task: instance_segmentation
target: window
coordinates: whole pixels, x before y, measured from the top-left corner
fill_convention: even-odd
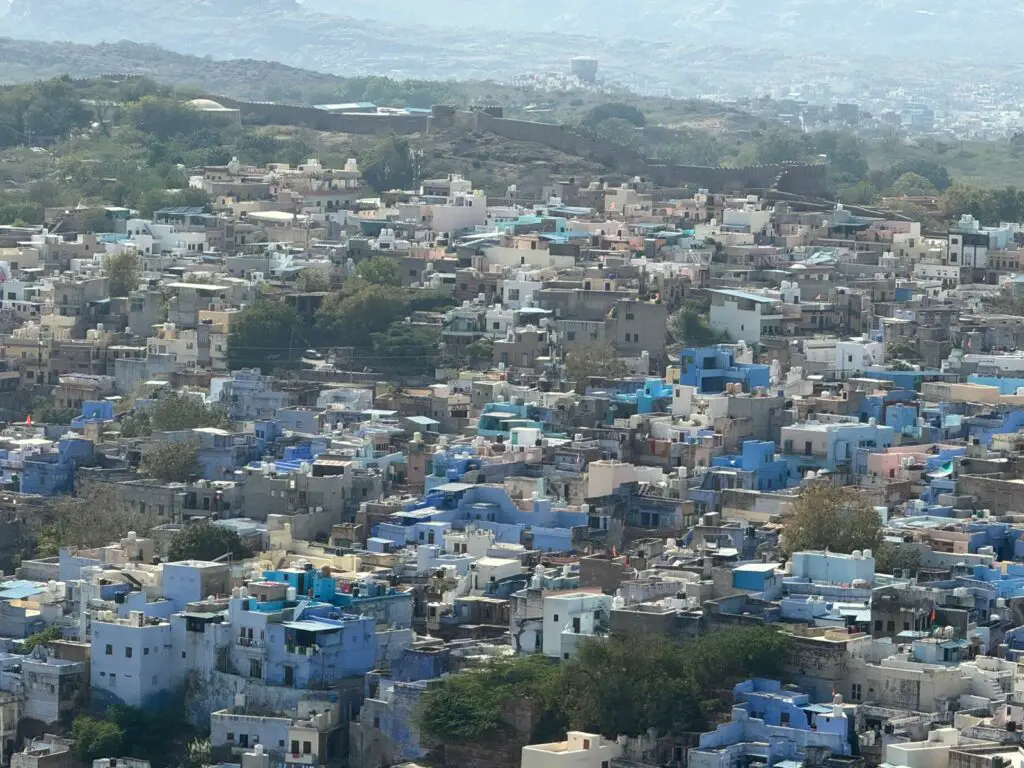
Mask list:
[[[564,652],[566,653],[563,653],[563,659],[567,660],[570,658],[570,654],[568,652]]]
[[[294,686],[294,667],[290,666],[284,666],[284,686]]]
[[[889,632],[894,632],[895,630],[895,622],[892,620],[888,620],[886,626],[886,631]]]
[[[583,742],[583,749],[585,750],[589,750],[591,745],[591,743],[589,739],[584,739]]]
[[[125,647],[125,657],[128,658],[132,658],[133,654],[133,648],[131,647]]]
[[[862,697],[862,688],[861,684],[855,683],[851,685],[851,699],[855,701],[860,701]]]
[[[520,289],[510,289],[508,299],[511,301],[518,301],[520,298]]]
[[[106,644],[105,649],[105,655],[111,655],[113,654],[112,645],[110,644]]]
[[[903,624],[903,629],[904,631],[908,631],[911,629],[909,621],[904,621]]]
[[[260,661],[256,659],[250,659],[250,677],[260,679],[262,678],[262,665]]]
[[[576,332],[574,331],[567,331],[566,337],[567,336],[567,341],[574,341],[576,337]]]
[[[311,749],[311,742],[307,741],[303,741],[303,754],[311,754],[312,750]]]
[[[380,725],[380,720],[379,716],[374,716],[373,721],[373,726],[375,729],[379,729]]]
[[[790,724],[790,712],[780,712],[780,721],[781,725],[786,726]]]
[[[234,733],[232,732],[227,732],[226,735],[226,739],[229,743],[234,741]]]
[[[291,740],[291,754],[295,755],[299,754],[299,742],[296,740]]]
[[[248,734],[239,734],[239,746],[244,747],[242,748],[247,748],[249,744]]]
[[[628,311],[625,315],[625,320],[630,321],[635,320],[635,313],[629,312]]]
[[[285,741],[283,740],[279,740],[278,745],[279,748],[283,748],[285,745]]]

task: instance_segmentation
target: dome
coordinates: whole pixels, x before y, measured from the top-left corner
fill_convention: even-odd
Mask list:
[[[194,99],[187,102],[188,105],[195,109],[203,111],[224,111],[226,108],[222,105],[210,99],[198,98],[200,99]]]

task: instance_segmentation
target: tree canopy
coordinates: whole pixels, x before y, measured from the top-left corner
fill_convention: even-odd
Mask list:
[[[644,127],[648,122],[643,112],[634,106],[622,103],[613,102],[599,105],[589,110],[580,121],[580,125],[591,130],[597,131],[600,125],[610,120],[620,120],[634,127]]]
[[[735,683],[754,676],[778,677],[788,660],[788,636],[766,627],[747,627],[719,631],[684,644],[664,635],[618,636],[584,642],[574,659],[556,665],[540,655],[502,661],[479,670],[453,675],[431,685],[422,697],[415,721],[425,735],[443,742],[486,744],[501,741],[511,731],[504,717],[507,705],[518,699],[528,699],[540,708],[541,718],[532,739],[539,740],[551,733],[560,735],[568,729],[599,733],[609,737],[641,735],[653,727],[660,735],[706,729],[715,716],[727,710],[730,692]]]
[[[593,342],[580,345],[568,353],[565,358],[565,367],[568,375],[575,382],[577,392],[583,392],[589,379],[595,377],[613,379],[625,376],[628,371],[627,367],[617,355],[613,347],[607,344]]]
[[[357,275],[363,280],[372,285],[384,285],[397,286],[401,284],[400,270],[396,260],[382,255],[377,255],[359,262],[356,269]]]
[[[145,437],[155,432],[185,430],[200,428],[229,428],[230,424],[227,414],[221,407],[207,404],[197,397],[179,393],[171,393],[161,396],[149,407],[135,409],[121,419],[121,434],[125,437]]]
[[[267,298],[261,298],[241,312],[238,318],[232,321],[228,344],[228,355],[230,368],[255,368],[268,369],[277,364],[287,364],[303,349],[295,333],[301,329],[301,319],[294,309],[283,302]]]
[[[69,546],[90,548],[104,546],[119,540],[132,530],[143,534],[149,527],[147,521],[140,515],[116,503],[116,498],[112,490],[104,490],[82,497],[58,497],[44,517],[36,548],[40,555],[49,556],[56,555],[61,547]]]
[[[412,189],[418,180],[418,161],[408,140],[402,137],[390,136],[379,141],[372,147],[361,164],[363,178],[370,187],[379,192],[383,192],[395,189]]]
[[[204,521],[187,524],[175,534],[170,546],[169,557],[171,561],[192,560],[210,561],[229,553],[235,559],[243,559],[252,555],[252,551],[242,540],[235,530]]]
[[[787,556],[799,551],[812,550],[828,550],[833,552],[849,554],[855,550],[876,549],[881,541],[882,522],[877,512],[864,496],[856,490],[848,487],[833,486],[824,482],[814,482],[805,487],[793,506],[793,513],[786,519],[782,537],[782,547]]]
[[[148,449],[143,457],[139,468],[141,473],[164,482],[184,483],[200,472],[198,443],[192,440],[184,442],[160,442]]]
[[[137,252],[129,247],[107,257],[104,262],[104,268],[109,281],[110,296],[122,297],[127,295],[138,288],[141,274],[141,265]]]
[[[370,348],[373,344],[372,334],[384,331],[390,325],[408,312],[408,302],[405,292],[392,286],[365,284],[350,292],[340,292],[327,296],[316,313],[316,329],[321,340],[332,346],[348,346]]]

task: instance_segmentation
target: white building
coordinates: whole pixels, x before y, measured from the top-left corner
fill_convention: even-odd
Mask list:
[[[623,748],[621,744],[606,739],[600,735],[581,732],[567,732],[567,741],[523,746],[521,764],[522,768],[607,768],[611,760],[622,756]]]
[[[835,348],[835,370],[837,374],[847,375],[861,372],[871,367],[880,365],[884,363],[884,344],[864,338],[841,341],[837,341]]]
[[[709,291],[712,295],[712,304],[710,314],[710,326],[719,333],[727,333],[732,341],[742,340],[753,343],[759,343],[763,335],[781,336],[782,316],[780,308],[782,303],[780,299],[764,295],[729,289],[716,289]]]
[[[544,597],[543,614],[543,632],[542,651],[547,656],[559,659],[568,659],[574,656],[578,647],[582,641],[599,635],[603,626],[607,626],[608,614],[612,606],[613,597],[599,593],[575,592],[574,593],[550,595]]]

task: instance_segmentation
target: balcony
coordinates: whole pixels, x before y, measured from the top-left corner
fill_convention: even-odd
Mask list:
[[[257,639],[244,637],[237,637],[237,645],[242,647],[249,648],[260,649],[265,647],[265,643],[262,641]]]

